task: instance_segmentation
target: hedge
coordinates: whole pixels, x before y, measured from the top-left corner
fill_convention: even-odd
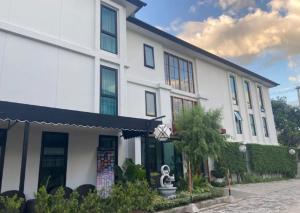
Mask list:
[[[287,177],[294,177],[297,173],[297,166],[296,155],[290,155],[289,152],[288,147],[280,146],[263,145],[253,144],[248,144],[247,147],[248,152],[250,161],[250,167],[252,172],[262,175],[267,174],[280,174]]]
[[[234,142],[227,142],[224,148],[222,148],[220,156],[218,160],[218,165],[223,168],[228,169],[229,169],[231,173],[240,174],[246,173],[247,169],[244,154],[239,151],[239,146],[242,144]]]

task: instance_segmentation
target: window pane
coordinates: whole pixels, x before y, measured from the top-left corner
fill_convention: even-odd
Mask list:
[[[165,70],[165,80],[166,84],[170,85],[170,79],[169,64],[169,58],[168,54],[165,53],[164,56]]]
[[[246,99],[249,110],[250,109],[252,108],[252,103],[251,98],[250,87],[249,82],[245,81],[244,84],[246,95]]]
[[[116,88],[116,71],[111,69],[108,69],[104,67],[102,67],[101,70],[102,74],[101,77],[102,77],[101,82],[101,95],[114,96],[116,96],[117,93]]]
[[[176,115],[177,117],[181,112],[182,114],[183,106],[182,99],[176,98],[172,98],[173,102],[172,104],[173,108],[173,119],[176,119]]]
[[[249,115],[250,121],[251,131],[253,136],[256,136],[256,127],[254,117],[254,115],[252,114]]]
[[[235,119],[236,127],[237,134],[242,134],[242,119],[240,113],[238,111],[234,111],[234,115]]]
[[[183,109],[186,110],[191,110],[193,108],[194,102],[187,100],[183,100]]]
[[[116,98],[102,97],[101,98],[101,108],[100,106],[101,110],[101,114],[110,115],[117,115],[117,103]]]
[[[263,124],[265,137],[269,137],[268,127],[266,118],[265,117],[261,118],[263,119]]]
[[[179,60],[180,76],[181,83],[180,81],[181,86],[181,90],[189,92],[189,87],[188,70],[188,64],[187,62],[183,60]]]
[[[178,59],[172,56],[170,56],[169,67],[170,65],[170,74],[171,86],[176,89],[180,89],[179,80],[179,74]]]
[[[145,65],[150,67],[154,67],[154,55],[153,48],[150,47],[145,45],[144,47],[145,61]]]
[[[114,53],[116,54],[117,52],[117,41],[116,37],[114,37],[110,35],[104,34],[106,33],[101,33],[101,49],[109,52]]]
[[[194,89],[194,83],[193,72],[193,68],[192,63],[189,63],[189,91],[193,93],[195,92]]]
[[[258,86],[257,88],[259,99],[259,103],[260,109],[263,113],[265,111],[264,106],[263,95],[261,86]]]
[[[113,35],[116,35],[116,11],[113,10],[104,6],[102,6],[101,9],[101,25],[102,31],[107,32]]]
[[[147,92],[146,93],[146,115],[149,116],[156,116],[156,111],[155,94]]]
[[[236,83],[235,78],[234,76],[230,76],[230,85],[231,91],[233,102],[233,104],[238,105],[237,94],[236,87]]]

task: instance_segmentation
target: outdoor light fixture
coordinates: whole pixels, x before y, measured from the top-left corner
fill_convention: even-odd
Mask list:
[[[247,150],[247,148],[245,144],[241,144],[239,147],[239,151],[243,153],[245,153]]]
[[[291,155],[295,155],[296,153],[296,151],[292,148],[289,149],[289,154]]]
[[[167,141],[170,137],[172,132],[171,132],[170,128],[166,125],[162,124],[164,125],[159,125],[156,129],[155,127],[154,135],[156,139],[163,142]]]

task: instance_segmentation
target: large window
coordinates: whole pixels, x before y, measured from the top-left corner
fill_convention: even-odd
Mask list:
[[[48,190],[50,190],[59,186],[65,186],[66,182],[67,155],[68,147],[68,134],[48,132],[44,132],[42,136],[41,159],[40,163],[39,180],[39,186],[46,185]]]
[[[195,101],[187,100],[180,98],[175,97],[171,97],[172,106],[172,110],[173,122],[179,114],[183,112],[182,111],[191,109],[192,107],[196,105],[196,103]]]
[[[117,70],[103,66],[101,66],[101,89],[100,96],[101,94],[100,101],[100,112],[101,114],[110,115],[117,115],[118,113],[118,102],[117,81]]]
[[[235,122],[236,126],[236,130],[237,134],[242,134],[242,119],[241,115],[239,111],[234,111]]]
[[[264,133],[265,137],[269,137],[268,125],[267,122],[266,117],[262,117],[263,125]]]
[[[244,81],[244,87],[246,95],[246,99],[247,105],[249,109],[252,109],[252,102],[250,89],[250,85],[248,81]]]
[[[256,128],[254,116],[253,114],[249,114],[250,123],[251,131],[252,135],[255,136],[257,135],[256,130]]]
[[[194,87],[194,80],[193,67],[192,62],[191,62],[170,54],[169,53],[165,53],[165,76],[166,84],[171,85],[173,88],[181,90],[188,92],[193,93],[195,92]]]
[[[263,95],[262,87],[261,86],[257,86],[257,91],[259,98],[259,105],[261,112],[264,112],[265,110],[264,104]]]
[[[230,84],[231,94],[233,102],[234,105],[238,105],[237,89],[236,84],[236,80],[234,76],[232,75],[230,75]]]
[[[144,64],[146,67],[154,69],[155,67],[154,52],[154,48],[148,45],[144,44]]]
[[[1,192],[2,181],[3,171],[4,161],[5,153],[5,149],[7,134],[7,130],[5,129],[0,129],[0,190]]]
[[[155,93],[146,91],[145,93],[146,109],[146,115],[149,116],[156,117],[157,114],[156,109],[156,95]]]
[[[102,5],[101,8],[101,49],[112,53],[117,54],[118,50],[117,45],[118,40],[117,37],[117,12],[114,10],[106,6]]]

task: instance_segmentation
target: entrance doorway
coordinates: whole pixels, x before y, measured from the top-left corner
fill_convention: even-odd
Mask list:
[[[45,185],[50,192],[53,188],[66,185],[66,174],[67,162],[68,140],[68,134],[62,133],[44,132],[42,136],[41,158],[40,159],[39,182],[39,187]]]

